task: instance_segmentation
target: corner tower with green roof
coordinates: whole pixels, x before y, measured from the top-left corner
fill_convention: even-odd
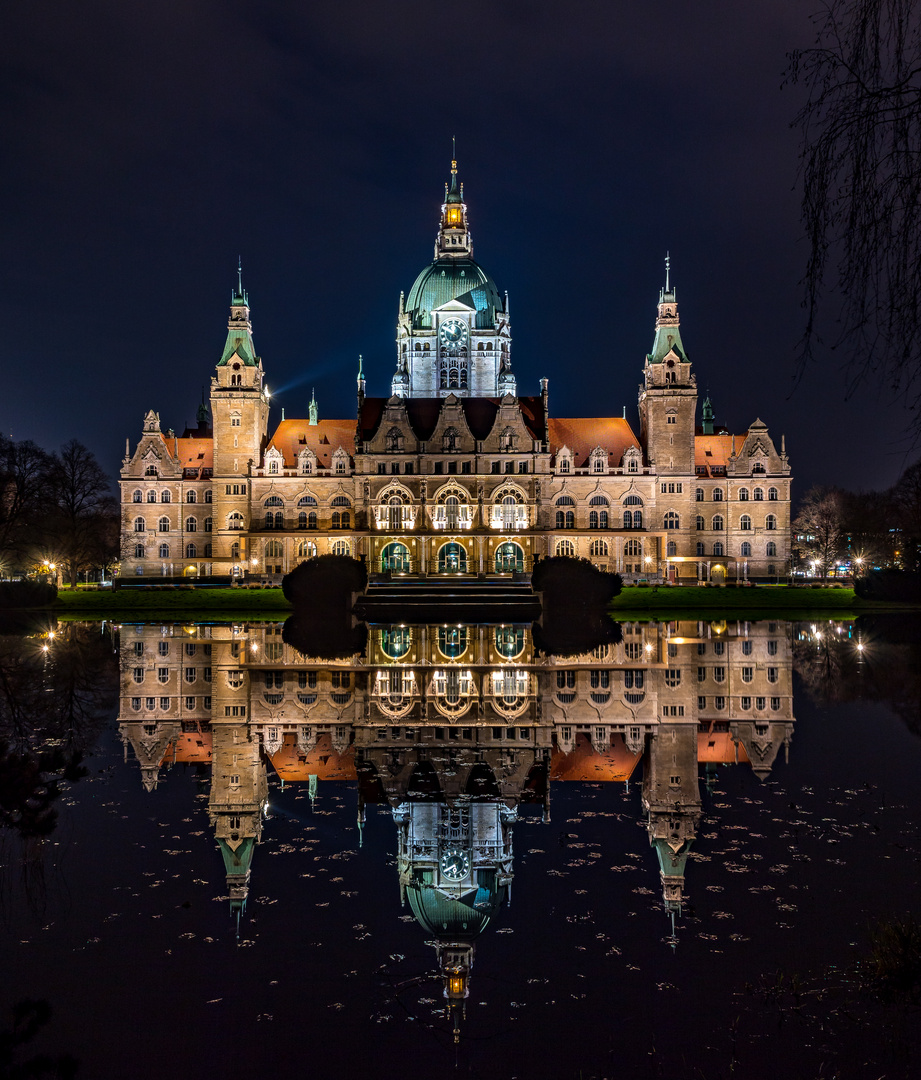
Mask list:
[[[473,246],[462,185],[458,185],[457,162],[452,160],[450,185],[446,184],[433,260],[419,275],[407,295],[401,296],[396,335],[397,349],[397,369],[392,381],[392,394],[401,397],[443,397],[451,393],[459,397],[493,397],[517,393],[510,358],[511,340],[507,296],[502,299],[494,281],[473,258]]]
[[[695,475],[695,433],[697,398],[696,379],[681,339],[676,293],[669,280],[669,260],[666,256],[666,285],[660,291],[652,351],[646,356],[638,403],[641,427],[640,441],[646,448],[648,464],[655,467],[660,476]]]

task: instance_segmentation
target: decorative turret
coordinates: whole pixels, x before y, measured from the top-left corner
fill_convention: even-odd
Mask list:
[[[315,398],[315,390],[312,389],[312,396],[308,407],[309,417],[308,422],[310,426],[316,426],[318,423],[318,404]]]
[[[705,435],[712,435],[714,432],[714,414],[709,395],[705,400],[702,407],[702,433]]]
[[[261,366],[253,344],[248,295],[242,285],[242,265],[238,262],[238,281],[236,289],[232,290],[230,317],[228,323],[228,334],[218,367],[236,363],[249,367]]]
[[[435,259],[447,257],[472,258],[473,254],[472,238],[469,231],[466,205],[463,200],[463,184],[458,187],[457,168],[457,161],[452,158],[450,186],[445,183],[445,199],[441,209],[441,220],[435,246]]]

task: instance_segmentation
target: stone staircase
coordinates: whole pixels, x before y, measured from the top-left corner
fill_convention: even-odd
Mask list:
[[[501,622],[529,622],[540,618],[541,610],[540,599],[533,591],[529,580],[513,580],[506,578],[453,577],[449,578],[411,578],[402,577],[390,580],[382,579],[370,580],[365,592],[357,599],[354,610],[355,616],[370,622],[442,622],[446,621]]]

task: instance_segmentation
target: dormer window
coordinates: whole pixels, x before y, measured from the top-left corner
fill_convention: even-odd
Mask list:
[[[590,458],[590,468],[592,473],[600,474],[606,472],[607,460],[607,453],[600,447],[596,447],[592,452]]]

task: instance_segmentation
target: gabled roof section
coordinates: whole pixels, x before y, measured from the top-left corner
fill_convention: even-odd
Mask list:
[[[551,418],[549,420],[551,454],[555,455],[564,445],[572,451],[574,468],[588,467],[592,450],[599,445],[609,452],[614,463],[619,463],[629,446],[640,450],[639,442],[626,419],[618,417],[588,418]]]
[[[464,416],[474,440],[484,441],[492,431],[502,399],[495,397],[483,398],[462,398],[460,402]],[[411,428],[420,442],[429,440],[437,427],[444,399],[440,398],[408,398],[404,401]],[[541,396],[531,397],[520,397],[516,400],[528,433],[535,439],[543,441],[544,419],[544,405]],[[360,422],[363,441],[371,441],[378,429],[388,398],[363,398]]]
[[[736,452],[741,448],[747,436],[747,433],[736,436],[729,434],[695,435],[695,464],[699,475],[705,475],[699,471],[704,468],[711,470],[715,467],[720,468],[724,474],[733,452],[733,440],[735,439]]]
[[[282,420],[268,441],[266,449],[276,448],[283,455],[284,467],[288,469],[296,469],[298,456],[305,447],[310,449],[317,458],[318,467],[322,469],[330,468],[333,456],[340,445],[351,458],[354,452],[355,421],[349,420],[323,419],[312,425],[305,419]]]
[[[633,752],[627,748],[622,735],[615,735],[612,746],[605,750],[595,749],[587,735],[578,732],[573,750],[567,755],[555,747],[551,760],[550,777],[552,782],[569,781],[608,782],[629,780],[643,755],[643,751]]]

